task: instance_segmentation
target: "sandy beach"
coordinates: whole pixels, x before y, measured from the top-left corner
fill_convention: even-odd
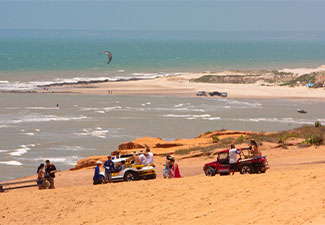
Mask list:
[[[229,98],[306,98],[323,100],[325,96],[325,92],[324,88],[312,89],[303,86],[291,88],[293,87],[274,85],[262,85],[261,83],[249,84],[210,83],[201,83],[189,81],[211,73],[205,72],[207,73],[196,73],[173,75],[146,80],[123,81],[88,84],[71,84],[48,87],[48,90],[39,90],[36,92],[55,93],[75,93],[88,94],[107,95],[111,94],[116,95],[151,95],[172,96],[195,97],[198,91],[203,91],[210,92],[212,91],[227,92]],[[304,68],[300,69],[284,69],[283,72],[291,72],[298,75],[306,73],[315,72],[324,70],[324,66],[313,69],[308,69]],[[225,71],[218,73],[213,73],[217,75],[220,74],[226,75],[239,74],[239,72]]]
[[[265,143],[261,146],[261,150],[268,158],[270,169],[264,174],[241,175],[237,173],[233,176],[222,176],[206,177],[202,172],[203,164],[215,160],[216,155],[198,155],[194,153],[176,156],[183,178],[179,179],[163,179],[161,174],[165,158],[156,154],[155,161],[158,178],[153,180],[115,183],[95,186],[92,185],[93,166],[82,169],[57,173],[56,183],[57,189],[40,191],[35,188],[8,191],[0,194],[0,224],[145,224],[272,224],[325,224],[325,203],[324,187],[325,177],[323,171],[325,167],[324,145],[320,146],[309,146],[302,148],[296,145],[291,145],[286,149],[278,148],[277,144]],[[201,136],[197,138],[177,141],[184,144],[194,144],[194,140],[205,143],[206,136]],[[227,138],[234,135],[229,133],[223,136]],[[244,143],[236,147],[246,147]],[[134,142],[141,143],[145,138]],[[298,143],[292,139],[289,143]],[[97,156],[102,159],[106,156]]]

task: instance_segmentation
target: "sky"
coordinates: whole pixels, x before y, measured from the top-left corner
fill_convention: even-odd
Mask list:
[[[200,0],[192,1],[183,0],[165,1],[156,0],[138,1],[121,0],[119,1],[100,1],[96,0],[80,1],[75,0],[67,1],[58,0],[54,1],[47,0],[37,1],[33,0],[17,1],[0,0],[0,29],[43,29],[50,30],[54,29],[73,30],[151,30],[155,31],[178,30],[201,31],[199,30],[216,31],[325,31],[325,1],[300,0],[282,1],[267,0],[251,1],[246,0],[236,1],[231,0],[225,1],[204,1]]]

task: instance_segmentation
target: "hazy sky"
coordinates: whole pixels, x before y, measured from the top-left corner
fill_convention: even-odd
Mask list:
[[[237,30],[243,31],[248,30],[262,30],[266,31],[273,30],[288,31],[299,30],[325,30],[325,1],[309,1],[305,0],[279,1],[262,0],[256,1],[249,1],[245,0],[237,1],[188,1],[184,0],[164,1],[153,0],[141,1],[128,1],[124,0],[116,1],[57,1],[44,0],[40,1],[8,1],[0,0],[0,29],[76,29],[99,30],[206,30],[222,31]]]

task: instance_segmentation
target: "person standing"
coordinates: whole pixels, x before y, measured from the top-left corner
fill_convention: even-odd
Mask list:
[[[108,155],[108,160],[106,160],[104,164],[105,172],[105,179],[108,180],[109,183],[111,183],[112,179],[112,174],[114,171],[114,161],[113,163],[112,159],[110,155]]]
[[[38,177],[37,178],[37,182],[39,189],[40,190],[45,188],[44,181],[45,183],[44,177],[44,173],[43,168],[44,170],[44,165],[45,164],[41,163],[37,170]]]
[[[54,183],[55,173],[57,172],[56,168],[54,164],[51,164],[49,160],[46,160],[46,164],[45,169],[46,178],[49,182],[50,183],[50,187],[48,188],[52,189],[55,189]]]
[[[231,171],[233,176],[235,171],[236,171],[237,167],[237,154],[240,154],[240,151],[235,148],[235,145],[232,144],[230,147],[229,154],[229,159],[230,171],[231,174]]]

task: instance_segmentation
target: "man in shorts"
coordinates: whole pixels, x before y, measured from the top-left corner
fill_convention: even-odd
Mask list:
[[[232,144],[230,147],[229,154],[229,160],[230,170],[230,174],[232,171],[232,175],[234,175],[234,173],[237,169],[237,154],[240,154],[240,151],[235,148],[235,145]]]
[[[108,183],[111,183],[112,179],[112,174],[114,171],[114,164],[110,155],[108,155],[108,160],[106,160],[104,164],[105,172],[105,179],[108,180]]]
[[[49,188],[52,189],[54,189],[55,188],[54,183],[55,173],[57,172],[56,168],[54,164],[51,164],[49,160],[46,160],[45,171],[45,177],[48,181],[50,184]]]

